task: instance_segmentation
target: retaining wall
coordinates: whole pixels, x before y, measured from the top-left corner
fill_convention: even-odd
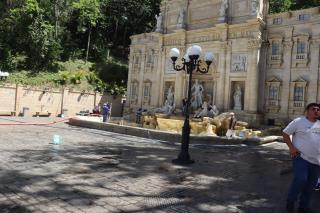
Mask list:
[[[37,88],[9,84],[0,86],[0,112],[15,112],[16,115],[21,115],[24,108],[28,108],[28,115],[34,115],[38,112],[50,112],[52,116],[58,116],[66,109],[65,113],[71,117],[82,110],[89,110],[91,113],[94,106],[101,105],[106,102],[112,103],[112,116],[119,117],[122,113],[122,97],[118,96],[114,97],[113,95],[82,91],[74,91],[68,88],[60,89]]]

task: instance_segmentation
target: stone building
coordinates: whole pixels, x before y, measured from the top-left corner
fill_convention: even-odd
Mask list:
[[[268,0],[163,0],[161,6],[161,12],[157,17],[157,25],[154,32],[131,36],[132,43],[130,47],[127,106],[127,110],[141,108],[147,109],[160,107],[164,104],[169,86],[174,89],[174,100],[176,107],[181,107],[182,99],[186,97],[188,81],[187,73],[174,71],[169,55],[170,49],[174,47],[178,48],[183,56],[189,46],[196,44],[202,47],[204,53],[208,51],[214,52],[214,60],[208,74],[193,73],[193,80],[200,82],[204,89],[203,94],[204,100],[217,106],[220,111],[235,111],[237,115],[241,119],[252,122],[279,123],[285,122],[303,113],[305,105],[310,102],[319,102],[320,98],[319,75],[319,57],[320,25],[319,8],[315,8],[276,14],[268,15]],[[237,90],[240,94],[240,105],[235,103],[234,96]]]

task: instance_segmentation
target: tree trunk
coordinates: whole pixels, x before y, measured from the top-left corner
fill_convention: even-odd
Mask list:
[[[91,33],[91,27],[89,27],[89,31],[87,45],[86,55],[85,59],[85,63],[87,63],[88,59],[90,45]]]
[[[59,25],[60,8],[59,6],[60,4],[59,0],[55,0],[54,5],[54,10],[55,26],[55,38],[57,41],[58,37]]]

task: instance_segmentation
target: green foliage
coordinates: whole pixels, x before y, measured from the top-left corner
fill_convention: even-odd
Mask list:
[[[153,31],[155,24],[155,15],[159,13],[160,0],[7,0],[0,2],[0,69],[13,73],[8,80],[25,84],[46,84],[50,81],[56,82],[57,86],[66,86],[70,85],[78,87],[91,87],[99,91],[108,91],[115,94],[122,94],[126,84],[128,71],[127,62],[128,49],[131,35]],[[270,0],[270,12],[274,13],[311,7],[320,6],[320,0]],[[80,63],[77,59],[86,59]]]
[[[79,0],[72,3],[73,8],[79,13],[78,17],[80,25],[79,26],[80,30],[83,30],[82,26],[85,25],[83,26],[95,27],[99,18],[100,18],[100,1],[98,0]]]
[[[114,84],[122,85],[122,86],[126,85],[126,81],[128,74],[128,66],[120,62],[113,59],[110,59],[105,61],[94,64],[96,65],[91,68],[97,71],[97,76],[105,82],[113,85]]]
[[[307,8],[320,6],[320,0],[307,0],[309,1],[303,0],[269,0],[269,6],[270,4],[269,12],[271,13],[275,13],[284,12],[292,10],[306,9]]]
[[[11,63],[15,56],[21,55],[25,56],[23,61],[19,61],[19,63],[16,67],[22,67],[35,70],[46,68],[55,68],[55,61],[59,58],[60,52],[60,44],[53,39],[53,26],[43,18],[44,10],[41,8],[36,0],[27,0],[16,7],[11,9],[6,13],[5,13],[0,21],[0,51],[4,53],[2,58],[4,62],[3,66],[9,69],[15,67]]]
[[[23,85],[40,86],[47,85],[51,86],[55,86],[55,84],[54,83],[58,76],[58,74],[56,73],[47,72],[43,72],[35,74],[31,72],[27,71],[22,71],[13,73],[8,77],[7,82],[19,84]]]
[[[294,0],[270,0],[269,2],[270,6],[269,10],[271,10],[268,12],[272,13],[276,13],[283,12],[290,10],[290,9],[292,5],[292,1]]]
[[[123,86],[116,84],[106,84],[106,89],[104,90],[112,95],[124,95],[126,91],[126,88]]]

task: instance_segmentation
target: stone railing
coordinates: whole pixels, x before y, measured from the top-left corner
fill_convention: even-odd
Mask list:
[[[298,108],[303,108],[304,106],[304,101],[294,101],[293,103],[293,107]]]
[[[306,60],[307,58],[307,54],[303,53],[301,54],[297,54],[296,57],[297,60]]]
[[[281,55],[271,55],[271,60],[274,61],[281,60]]]

